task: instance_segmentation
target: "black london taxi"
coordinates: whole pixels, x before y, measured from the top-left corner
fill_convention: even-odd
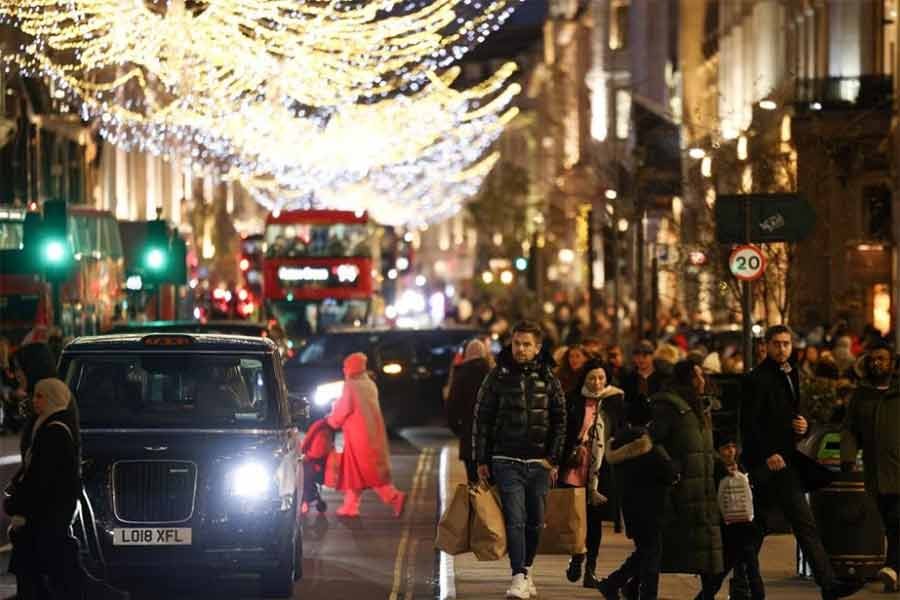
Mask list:
[[[259,573],[263,595],[270,597],[288,597],[301,573],[302,539],[298,507],[301,474],[297,461],[297,422],[303,414],[292,415],[277,348],[270,339],[216,334],[126,334],[79,338],[67,345],[61,357],[60,373],[74,393],[79,405],[83,448],[82,462],[88,520],[81,533],[93,531],[93,548],[88,534],[84,535],[92,556],[118,577],[147,577],[154,573]]]

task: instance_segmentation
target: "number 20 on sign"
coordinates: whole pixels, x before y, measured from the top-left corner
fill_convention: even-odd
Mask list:
[[[760,248],[750,245],[743,245],[735,248],[732,252],[729,258],[729,268],[731,272],[737,279],[747,281],[755,280],[761,277],[765,271],[766,264],[765,257]]]

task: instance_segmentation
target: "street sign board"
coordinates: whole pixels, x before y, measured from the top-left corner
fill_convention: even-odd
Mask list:
[[[717,196],[715,208],[716,238],[719,243],[748,243],[795,242],[806,238],[812,231],[815,221],[815,212],[807,200],[795,194],[746,194]],[[744,206],[749,202],[750,212],[750,235],[748,240],[745,234]]]
[[[750,245],[743,245],[735,248],[732,252],[729,258],[729,268],[731,272],[737,279],[745,281],[752,281],[761,277],[765,271],[766,263],[765,257],[760,248]]]

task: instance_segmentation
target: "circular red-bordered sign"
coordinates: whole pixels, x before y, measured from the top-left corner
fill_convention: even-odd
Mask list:
[[[761,249],[752,245],[743,245],[735,248],[732,252],[729,258],[729,267],[730,271],[737,279],[747,281],[752,281],[761,277],[765,271],[766,263],[765,257]]]

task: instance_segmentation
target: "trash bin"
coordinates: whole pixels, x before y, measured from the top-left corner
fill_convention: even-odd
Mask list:
[[[836,575],[840,578],[865,580],[874,578],[885,562],[885,534],[879,513],[873,500],[865,491],[862,471],[849,473],[837,473],[834,483],[811,494],[811,505],[825,549],[830,556]]]
[[[824,547],[831,559],[836,576],[840,578],[863,580],[874,578],[885,561],[884,531],[879,512],[873,500],[865,491],[863,471],[840,473],[840,432],[831,427],[813,432],[803,443],[801,449],[835,472],[835,480],[829,485],[816,491],[809,495],[810,503]],[[809,575],[809,571],[798,549],[798,574]],[[862,466],[862,462],[858,457],[857,465]]]

